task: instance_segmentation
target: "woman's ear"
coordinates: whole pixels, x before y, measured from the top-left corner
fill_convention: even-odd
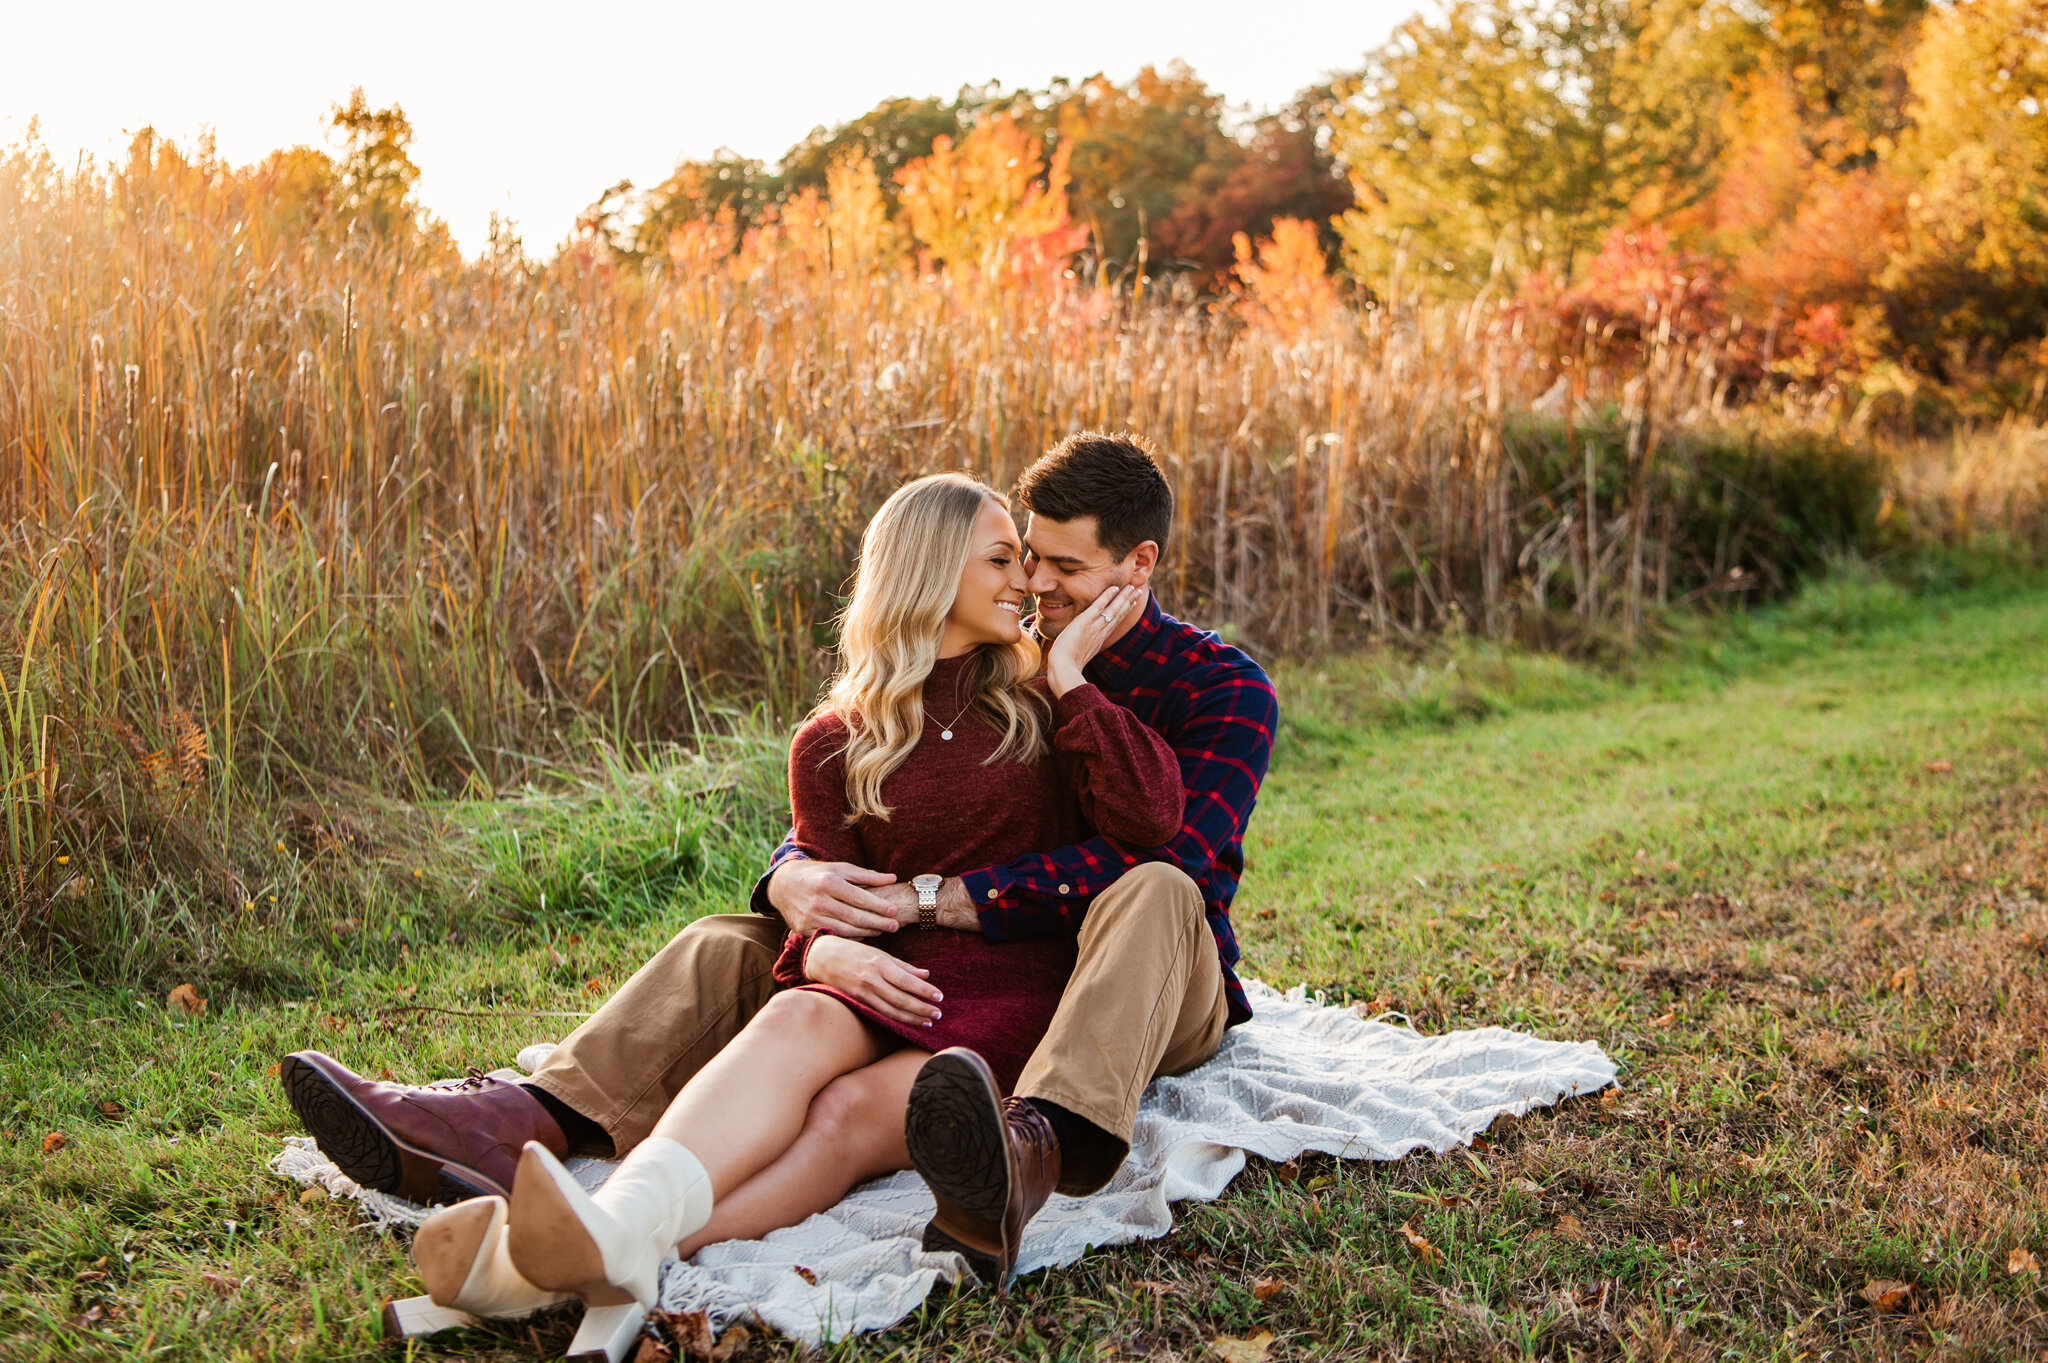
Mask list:
[[[1160,555],[1160,547],[1155,541],[1147,540],[1136,545],[1127,557],[1131,565],[1131,575],[1127,585],[1142,588],[1148,586],[1151,573],[1156,566]]]

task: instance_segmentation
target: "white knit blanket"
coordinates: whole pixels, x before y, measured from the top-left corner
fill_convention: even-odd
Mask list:
[[[1020,1272],[1072,1263],[1090,1249],[1161,1236],[1172,1226],[1170,1202],[1217,1198],[1252,1153],[1280,1162],[1312,1151],[1359,1159],[1395,1159],[1420,1148],[1440,1153],[1468,1141],[1502,1114],[1517,1114],[1613,1083],[1615,1063],[1593,1042],[1554,1042],[1494,1027],[1430,1036],[1323,1004],[1299,988],[1284,994],[1247,981],[1255,1018],[1228,1032],[1215,1058],[1187,1075],[1157,1080],[1144,1093],[1130,1157],[1105,1191],[1083,1199],[1055,1195],[1026,1229],[1017,1266]],[[915,1310],[937,1281],[958,1279],[964,1267],[956,1254],[924,1254],[919,1240],[934,1203],[915,1173],[900,1173],[859,1187],[834,1208],[758,1241],[730,1241],[706,1247],[689,1262],[670,1261],[662,1278],[662,1305],[670,1311],[707,1311],[715,1325],[751,1318],[805,1344],[888,1327]],[[350,1182],[304,1138],[288,1138],[271,1170],[362,1204],[372,1226],[417,1225],[430,1211]],[[606,1161],[579,1161],[578,1178],[595,1187],[613,1167]],[[530,1047],[518,1057],[524,1069],[540,1063],[548,1048]]]

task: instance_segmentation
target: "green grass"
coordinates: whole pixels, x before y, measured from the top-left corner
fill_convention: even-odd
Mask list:
[[[2006,1271],[2014,1246],[2048,1254],[2043,1037],[2048,1011],[2048,596],[2035,589],[1912,596],[1848,572],[1771,613],[1675,635],[1661,656],[1621,673],[1463,644],[1422,658],[1358,657],[1281,674],[1286,731],[1254,825],[1239,918],[1249,975],[1410,1018],[1425,1031],[1495,1023],[1602,1043],[1623,1066],[1619,1092],[1499,1124],[1470,1156],[1250,1168],[1221,1202],[1187,1209],[1172,1236],[1029,1277],[1006,1298],[942,1291],[896,1330],[827,1349],[844,1358],[1208,1358],[1207,1342],[1271,1332],[1274,1358],[2019,1358],[2048,1347],[2041,1276]],[[710,755],[617,763],[568,789],[481,805],[358,811],[369,852],[345,853],[281,825],[280,884],[302,900],[180,960],[97,955],[7,972],[0,1112],[0,1357],[329,1358],[377,1355],[376,1304],[416,1287],[402,1241],[356,1228],[352,1209],[271,1178],[261,1163],[295,1124],[269,1071],[282,1052],[311,1044],[410,1078],[493,1064],[571,1024],[542,1014],[586,1011],[690,914],[736,905],[774,833],[775,740],[758,735]],[[421,1356],[506,1359],[560,1351],[571,1322],[547,1318],[436,1340]],[[163,994],[187,979],[212,1001],[203,1018],[173,1017]],[[1879,1314],[1859,1293],[1874,1278],[1911,1284],[1900,1309]],[[755,1338],[740,1358],[792,1356],[786,1342]],[[1410,1248],[1404,1222],[1441,1256]]]

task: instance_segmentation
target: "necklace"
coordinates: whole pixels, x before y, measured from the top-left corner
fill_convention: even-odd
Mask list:
[[[958,723],[972,706],[972,699],[968,704],[960,709],[953,718],[942,726],[940,734],[941,740],[950,741],[954,738],[953,725]]]

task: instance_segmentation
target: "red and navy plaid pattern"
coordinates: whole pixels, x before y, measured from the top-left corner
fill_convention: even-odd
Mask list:
[[[970,873],[962,881],[979,910],[983,935],[991,942],[1077,933],[1092,898],[1140,861],[1163,861],[1184,870],[1199,886],[1224,972],[1231,1026],[1251,1018],[1251,1009],[1233,968],[1241,956],[1228,913],[1243,870],[1242,837],[1268,766],[1279,716],[1271,680],[1249,656],[1215,636],[1164,614],[1152,599],[1141,621],[1088,665],[1084,675],[1112,701],[1132,711],[1176,751],[1186,792],[1183,827],[1161,848],[1133,848],[1107,836]],[[755,911],[773,913],[765,897],[768,874],[799,851],[785,838],[753,893]]]

